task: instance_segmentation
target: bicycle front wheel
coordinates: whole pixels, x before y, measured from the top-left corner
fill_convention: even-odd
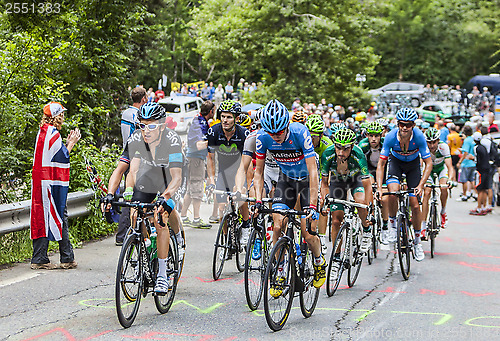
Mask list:
[[[222,219],[214,246],[213,265],[212,274],[213,272],[213,279],[215,280],[219,279],[223,269],[225,261],[230,251],[229,248],[229,241],[228,234],[224,234],[224,229],[227,228],[228,216],[226,215]]]
[[[170,309],[172,304],[174,300],[175,295],[180,272],[179,268],[178,245],[175,235],[174,236],[172,232],[170,235],[170,241],[169,250],[167,258],[167,276],[169,284],[170,289],[167,294],[163,295],[154,295],[154,300],[158,311],[162,314],[166,313]],[[158,271],[157,261],[154,271],[156,275]]]
[[[240,233],[236,233],[236,239],[235,237],[236,243],[236,265],[239,272],[243,272],[245,269],[245,263],[247,252],[247,245],[245,245],[241,244],[241,235],[243,232],[243,230],[241,226],[237,227]],[[247,243],[248,245],[249,239],[249,238],[248,238]],[[236,231],[236,227],[235,225],[235,229]]]
[[[264,233],[260,234],[257,230],[253,229],[249,239],[245,258],[244,281],[246,301],[251,311],[253,311],[257,309],[261,301],[263,289],[263,281],[265,273],[267,260],[267,246]],[[258,244],[256,247],[256,241],[259,240]]]
[[[266,269],[263,291],[264,297],[264,308],[267,324],[274,331],[281,330],[286,322],[290,313],[294,297],[296,273],[295,264],[292,255],[293,246],[288,238],[281,238],[276,244],[270,254],[268,263]]]
[[[347,279],[349,287],[352,287],[355,283],[358,277],[362,263],[363,258],[363,254],[359,252],[360,247],[361,243],[361,221],[357,217],[358,221],[354,223],[358,225],[355,235],[353,230],[351,233],[351,237],[352,257],[350,265],[348,268],[348,277]]]
[[[307,318],[311,316],[316,306],[319,297],[320,289],[313,286],[314,272],[313,263],[314,265],[314,259],[313,254],[311,250],[307,250],[306,255],[302,257],[303,267],[303,277],[304,285],[303,290],[299,293],[301,311],[304,317]]]
[[[331,255],[328,268],[327,277],[327,294],[329,297],[333,296],[337,289],[339,285],[343,272],[345,268],[345,263],[348,257],[347,255],[348,249],[348,229],[350,225],[348,223],[344,223],[341,227],[336,237],[333,249]]]
[[[117,314],[120,324],[125,328],[130,327],[136,318],[140,303],[143,284],[143,268],[145,265],[142,261],[141,254],[142,244],[138,236],[134,235],[129,235],[126,239],[122,247],[120,254],[117,268],[115,288],[115,295]]]
[[[437,234],[439,230],[439,225],[440,223],[438,218],[437,209],[436,205],[431,205],[430,211],[431,223],[431,228],[429,232],[428,230],[429,239],[430,237],[431,251],[431,258],[434,258],[435,248],[435,239]]]
[[[410,273],[410,250],[412,246],[409,245],[408,230],[409,228],[407,220],[402,214],[399,214],[397,218],[397,245],[399,262],[402,275],[405,280],[408,280]]]

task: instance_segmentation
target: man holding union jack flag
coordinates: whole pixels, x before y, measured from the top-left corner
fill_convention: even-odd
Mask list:
[[[59,131],[64,121],[64,113],[65,109],[59,102],[50,102],[44,106],[42,119],[36,141],[34,156],[32,175],[31,236],[33,243],[33,256],[31,262],[31,269],[54,269],[58,267],[50,262],[47,253],[49,240],[59,241],[60,261],[60,268],[67,269],[74,268],[78,265],[74,259],[73,249],[69,240],[66,203],[69,186],[69,172],[70,168],[69,153],[81,136],[78,128],[71,131],[67,138],[66,146],[64,145]]]

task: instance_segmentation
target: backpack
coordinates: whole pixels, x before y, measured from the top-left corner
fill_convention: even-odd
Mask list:
[[[500,167],[500,153],[498,147],[498,146],[492,139],[491,145],[489,157],[490,157],[490,164],[494,165],[496,167]]]

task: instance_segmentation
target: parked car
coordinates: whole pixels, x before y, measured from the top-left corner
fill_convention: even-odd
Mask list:
[[[408,96],[410,100],[413,107],[418,107],[423,100],[425,91],[425,86],[422,84],[403,82],[394,82],[385,85],[377,89],[369,90],[368,93],[374,97],[382,95],[386,95],[389,100],[394,98],[398,95]]]
[[[466,122],[470,115],[461,109],[459,103],[450,101],[426,101],[418,108],[416,110],[425,122],[434,123],[437,113],[443,119],[451,119],[454,123],[462,125]]]
[[[203,102],[201,98],[196,97],[184,96],[172,96],[174,97],[169,97],[159,100],[158,103],[164,107],[166,111],[168,116],[173,117],[171,118],[178,123],[175,129],[178,132],[186,132],[188,131],[193,119],[200,111],[201,106]]]

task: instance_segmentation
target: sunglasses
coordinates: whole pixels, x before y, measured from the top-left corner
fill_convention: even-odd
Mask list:
[[[348,150],[353,146],[349,144],[350,145],[344,145],[346,146],[336,143],[335,146],[335,148],[342,150]]]
[[[156,129],[161,125],[160,123],[154,124],[150,124],[138,123],[138,127],[142,130],[145,130],[146,128],[151,131]]]
[[[267,133],[271,136],[280,136],[284,134],[286,130],[286,128],[282,130],[275,133]]]
[[[403,127],[409,128],[413,127],[414,123],[415,122],[409,122],[405,123],[400,121],[398,122],[398,126]]]

